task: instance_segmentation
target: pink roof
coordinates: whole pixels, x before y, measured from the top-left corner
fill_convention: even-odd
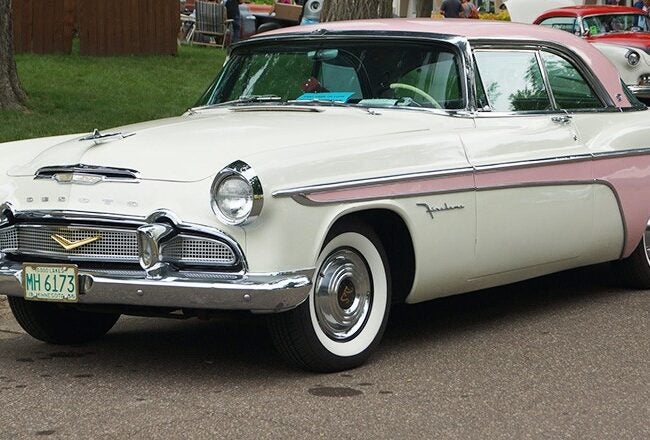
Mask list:
[[[605,87],[615,105],[619,107],[627,107],[631,105],[622,88],[619,73],[607,58],[590,44],[575,36],[570,33],[541,26],[498,21],[453,19],[428,19],[393,19],[361,20],[321,23],[312,25],[289,27],[261,34],[261,36],[266,36],[292,34],[306,34],[318,30],[326,30],[331,32],[352,31],[362,32],[421,33],[439,34],[462,37],[471,40],[494,39],[552,42],[570,48],[584,60]]]

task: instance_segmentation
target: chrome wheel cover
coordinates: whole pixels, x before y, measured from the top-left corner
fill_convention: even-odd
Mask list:
[[[329,338],[338,341],[351,339],[360,333],[366,322],[372,308],[373,290],[371,275],[368,265],[363,257],[352,249],[348,248],[339,248],[330,254],[323,262],[320,268],[314,288],[314,308],[320,328]]]

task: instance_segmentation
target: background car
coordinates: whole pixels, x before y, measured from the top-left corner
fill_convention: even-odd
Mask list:
[[[194,107],[180,117],[89,133],[0,144],[0,292],[7,294],[16,320],[32,337],[55,344],[83,343],[105,335],[121,315],[210,318],[228,310],[265,314],[273,342],[288,361],[301,368],[326,373],[356,367],[366,361],[381,341],[393,304],[411,304],[500,285],[586,265],[615,262],[624,283],[650,289],[650,203],[649,110],[630,95],[612,64],[593,46],[571,34],[539,26],[457,20],[384,20],[327,23],[277,30],[234,45],[223,69]]]
[[[635,95],[646,102],[650,101],[650,23],[647,13],[637,8],[613,6],[576,6],[549,10],[540,15],[533,23],[569,32],[582,37],[593,44],[607,56],[617,67],[623,80]]]

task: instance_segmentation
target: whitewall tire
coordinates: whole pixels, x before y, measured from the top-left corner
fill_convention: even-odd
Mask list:
[[[380,240],[370,228],[356,223],[339,226],[331,231],[317,261],[312,291],[307,301],[294,310],[271,316],[269,325],[274,342],[280,352],[292,363],[309,371],[330,372],[353,368],[363,363],[377,346],[386,327],[390,306],[390,274],[386,256]]]

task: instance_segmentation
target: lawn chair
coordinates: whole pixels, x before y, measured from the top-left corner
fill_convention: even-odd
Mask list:
[[[228,19],[227,17],[225,4],[223,0],[212,2],[197,0],[195,4],[196,25],[193,36],[192,44],[216,46],[225,47],[230,40],[231,34],[231,29],[233,20]]]

